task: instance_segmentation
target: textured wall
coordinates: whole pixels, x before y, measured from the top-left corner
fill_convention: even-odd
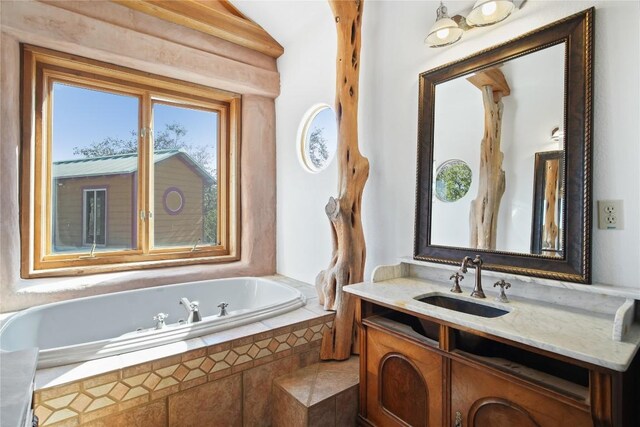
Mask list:
[[[273,59],[227,42],[141,14],[107,1],[91,2],[61,2],[3,1],[0,10],[2,24],[0,89],[1,93],[0,160],[0,218],[0,313],[54,301],[122,290],[195,280],[233,276],[269,274],[275,272],[275,115],[274,98],[279,94],[279,76]],[[231,91],[242,94],[241,187],[241,258],[238,262],[216,265],[205,265],[125,272],[68,278],[24,280],[20,278],[20,241],[18,195],[18,167],[20,139],[20,48],[21,42],[81,55],[116,64]]]
[[[367,278],[376,265],[396,262],[398,257],[412,254],[414,213],[418,98],[418,74],[510,39],[516,36],[592,6],[596,6],[594,94],[594,176],[593,199],[625,199],[626,222],[624,231],[593,231],[593,282],[640,288],[635,267],[640,256],[640,226],[636,223],[640,209],[640,154],[638,121],[639,117],[640,3],[627,1],[530,1],[508,20],[496,26],[467,32],[460,43],[443,49],[430,49],[422,43],[434,19],[438,2],[388,1],[366,1],[364,12],[361,71],[360,116],[359,124],[361,149],[371,162],[371,175],[364,192],[363,221],[367,245]],[[334,98],[335,29],[330,16],[318,16],[322,23],[286,47],[286,53],[278,62],[283,91],[277,102],[278,130],[278,224],[293,219],[292,226],[278,228],[278,272],[300,280],[309,281],[328,263],[331,246],[328,224],[322,210],[327,196],[336,192],[335,169],[316,175],[303,173],[294,155],[297,122],[308,105]],[[472,7],[473,1],[447,3],[452,13]],[[302,188],[314,193],[313,201],[298,203]],[[312,58],[300,55],[314,51]],[[287,92],[291,88],[303,88],[293,93]]]

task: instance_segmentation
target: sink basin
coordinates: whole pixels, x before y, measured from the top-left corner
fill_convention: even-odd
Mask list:
[[[469,301],[449,297],[445,296],[433,295],[432,296],[422,297],[416,297],[415,299],[424,303],[459,312],[487,318],[494,318],[502,316],[510,312],[494,307]]]

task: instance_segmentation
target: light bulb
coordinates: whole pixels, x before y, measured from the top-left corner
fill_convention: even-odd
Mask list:
[[[444,29],[439,30],[436,32],[436,36],[440,39],[446,39],[449,35],[450,31],[448,28],[444,28]]]
[[[486,3],[481,7],[481,11],[484,16],[489,16],[495,13],[497,9],[497,4],[493,1]]]

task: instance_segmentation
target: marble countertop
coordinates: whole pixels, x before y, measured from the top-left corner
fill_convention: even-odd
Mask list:
[[[634,322],[623,341],[613,341],[612,336],[614,318],[610,315],[582,310],[519,297],[510,297],[511,303],[500,303],[493,301],[495,291],[486,290],[487,298],[480,301],[465,294],[453,294],[449,292],[450,285],[443,283],[411,277],[400,277],[381,281],[374,283],[365,283],[348,286],[344,290],[367,300],[380,303],[392,307],[396,307],[506,339],[617,371],[625,371],[633,359],[640,344],[640,325]],[[495,318],[485,318],[449,310],[417,301],[414,297],[438,293],[450,297],[477,302],[507,310],[508,314]]]

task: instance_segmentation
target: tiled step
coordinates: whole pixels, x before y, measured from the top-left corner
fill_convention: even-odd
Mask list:
[[[274,379],[273,390],[272,427],[348,427],[355,426],[358,407],[359,361],[358,356],[353,356],[349,360],[340,362],[334,361],[320,362],[298,370],[291,374]]]

